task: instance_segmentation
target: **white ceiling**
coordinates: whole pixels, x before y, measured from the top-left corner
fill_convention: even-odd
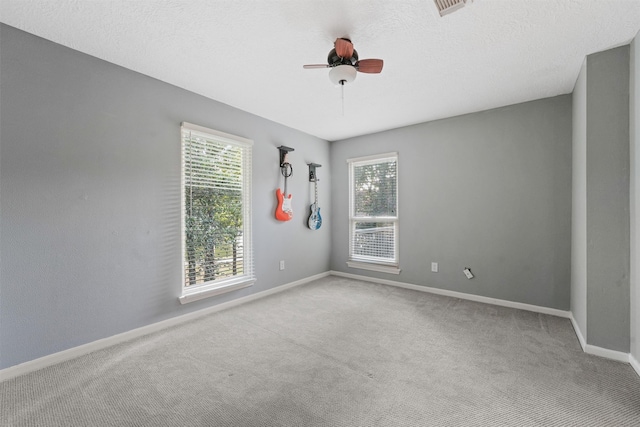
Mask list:
[[[585,55],[628,43],[640,29],[640,0],[468,0],[467,6],[441,19],[432,0],[79,0],[1,0],[0,21],[45,38],[329,141],[571,92]],[[324,63],[336,37],[350,37],[361,58],[382,58],[385,62],[381,75],[359,74],[355,81],[344,87],[344,116],[342,112],[341,90],[329,81],[327,69],[303,70],[302,64]]]

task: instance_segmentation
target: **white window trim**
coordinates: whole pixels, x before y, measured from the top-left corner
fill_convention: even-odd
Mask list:
[[[185,278],[184,263],[186,247],[186,234],[184,218],[186,214],[185,199],[185,175],[181,165],[181,218],[181,294],[178,298],[181,304],[184,304],[252,286],[256,280],[254,274],[251,207],[243,203],[243,242],[248,251],[244,254],[249,269],[249,273],[240,277],[232,278],[185,287]],[[186,122],[182,122],[180,135],[181,153],[180,159],[182,165],[182,131],[186,129],[194,133],[199,133],[207,137],[213,136],[219,141],[252,149],[253,141],[249,139],[211,129]],[[251,162],[242,165],[245,177],[243,192],[243,199],[250,202],[252,198]]]
[[[360,269],[379,272],[391,274],[400,274],[401,270],[397,265],[386,265],[379,263],[368,262],[358,261],[347,261],[347,266],[356,269]]]
[[[183,292],[179,299],[180,303],[183,304],[191,302],[237,290],[252,286],[256,280],[254,279],[243,278],[239,280],[225,280],[224,282],[217,284],[204,284],[197,286],[193,286],[193,289],[185,288],[183,285]]]
[[[397,152],[389,152],[381,154],[372,155],[355,158],[347,159],[349,170],[349,249],[347,266],[351,268],[361,269],[392,274],[398,274],[402,271],[399,266],[399,217],[398,188],[399,175],[396,175],[396,217],[383,216],[377,217],[356,217],[353,215],[354,199],[355,195],[353,193],[354,183],[353,168],[354,164],[362,165],[379,163],[387,159],[396,161],[396,171],[399,171],[399,157]],[[373,259],[369,260],[363,257],[353,257],[353,226],[355,221],[362,222],[366,221],[373,222],[390,222],[394,223],[394,256],[395,262],[387,262]]]

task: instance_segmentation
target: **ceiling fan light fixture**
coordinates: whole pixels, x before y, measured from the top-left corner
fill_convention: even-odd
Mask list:
[[[345,83],[349,83],[356,79],[357,71],[352,65],[338,65],[337,67],[332,67],[329,73],[329,77],[332,83],[336,85],[344,85]]]

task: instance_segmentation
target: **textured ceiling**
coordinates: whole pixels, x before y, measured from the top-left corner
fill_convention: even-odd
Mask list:
[[[475,0],[460,10],[441,19],[432,0],[262,0],[258,1],[114,0],[1,0],[0,21],[45,38],[327,140],[335,140],[412,124],[571,92],[583,60],[586,55],[630,42],[640,28],[640,0]],[[326,69],[303,70],[302,64],[324,63],[336,37],[350,37],[361,58],[382,58],[386,62],[380,75],[359,74],[355,81],[344,87],[344,114],[341,90],[329,81]]]

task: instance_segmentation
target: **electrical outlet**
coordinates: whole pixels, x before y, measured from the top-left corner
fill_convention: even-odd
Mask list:
[[[437,274],[438,270],[438,263],[436,262],[432,262],[431,265],[431,272],[436,272]]]
[[[465,268],[463,271],[467,279],[472,279],[474,276],[469,268]]]
[[[282,259],[279,263],[279,270],[284,270],[285,268],[285,261],[283,260]]]

